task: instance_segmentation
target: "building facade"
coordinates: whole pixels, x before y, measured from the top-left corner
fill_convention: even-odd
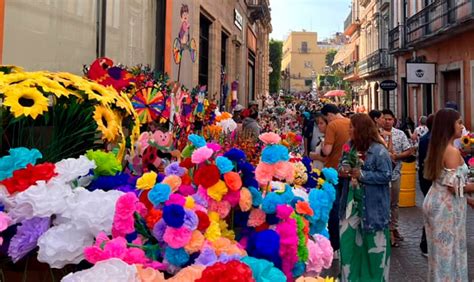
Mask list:
[[[312,88],[312,84],[318,76],[325,73],[326,62],[325,61],[326,55],[333,45],[337,49],[337,44],[325,44],[321,47],[318,43],[317,32],[291,32],[283,44],[283,50],[282,63],[281,67],[283,74],[282,88],[286,93],[305,92],[309,92]]]
[[[222,99],[222,92],[230,93],[231,82],[238,82],[238,101],[245,106],[250,100],[262,101],[268,92],[269,82],[269,35],[272,29],[268,0],[221,0],[217,6],[214,0],[70,0],[0,0],[0,22],[3,26],[0,36],[0,56],[2,64],[13,64],[21,66],[28,70],[37,70],[66,71],[82,75],[82,67],[91,63],[95,58],[105,56],[111,58],[115,62],[130,66],[139,64],[150,65],[155,69],[168,73],[171,80],[178,80],[189,89],[198,85],[207,85],[209,95],[217,100]]]
[[[474,119],[472,104],[474,100],[474,40],[474,2],[470,0],[420,0],[406,1],[406,6],[396,0],[394,2],[392,27],[389,43],[390,50],[395,56],[397,71],[397,80],[399,85],[396,96],[399,106],[398,115],[402,117],[410,117],[415,120],[420,116],[432,113],[445,106],[447,102],[455,102],[458,106],[467,128],[472,130]]]
[[[395,96],[393,91],[385,91],[380,88],[380,82],[387,80],[393,80],[395,77],[395,70],[393,60],[393,56],[389,53],[388,38],[390,27],[390,18],[391,12],[390,1],[384,0],[352,0],[352,9],[345,21],[344,28],[344,33],[350,37],[349,42],[337,53],[334,63],[342,65],[344,70],[345,76],[343,79],[351,83],[353,102],[367,109],[378,109],[389,108],[395,111],[396,105]]]

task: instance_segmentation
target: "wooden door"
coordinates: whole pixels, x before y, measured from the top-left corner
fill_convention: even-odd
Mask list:
[[[451,71],[443,73],[444,77],[444,97],[445,103],[450,101],[455,102],[460,108],[461,96],[461,87],[460,70],[455,70],[457,71]]]

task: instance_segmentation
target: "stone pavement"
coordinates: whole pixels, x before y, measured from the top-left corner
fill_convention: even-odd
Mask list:
[[[422,229],[422,209],[423,197],[421,191],[417,188],[417,206],[410,208],[400,208],[400,221],[399,219],[400,231],[405,239],[401,244],[399,248],[392,248],[391,266],[390,273],[390,281],[416,282],[421,281],[427,281],[427,270],[428,272],[427,258],[423,257],[420,252],[419,245]],[[467,232],[469,281],[474,281],[474,210],[468,207],[467,220],[466,228]],[[331,269],[322,275],[336,276],[339,271],[338,265],[339,261],[334,261]]]

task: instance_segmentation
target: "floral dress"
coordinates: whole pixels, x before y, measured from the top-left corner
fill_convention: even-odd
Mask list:
[[[432,185],[424,201],[423,206],[424,217],[429,256],[428,261],[429,264],[428,281],[468,281],[467,255],[466,238],[466,213],[467,205],[466,198],[462,195],[466,177],[468,173],[468,168],[465,164],[454,170],[444,169],[440,177]],[[454,195],[448,190],[447,186],[455,187],[459,191],[458,195]]]

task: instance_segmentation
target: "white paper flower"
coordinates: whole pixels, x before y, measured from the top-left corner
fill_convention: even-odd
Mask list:
[[[32,186],[26,190],[17,194],[11,198],[13,203],[9,208],[9,214],[17,221],[27,218],[38,217],[48,217],[54,214],[60,214],[65,211],[67,207],[65,204],[66,199],[73,195],[72,189],[69,185],[58,179],[53,179],[46,183],[43,181],[38,181],[37,184]]]
[[[227,119],[226,119],[219,122],[218,125],[222,127],[224,133],[230,133],[234,131],[237,127],[237,123],[231,118]]]
[[[89,159],[85,156],[81,156],[77,159],[72,158],[61,160],[55,164],[55,171],[58,175],[57,177],[61,179],[66,182],[69,182],[78,179],[79,177],[87,175],[91,169],[95,169],[96,165],[94,161]]]
[[[111,231],[115,210],[115,205],[118,198],[125,193],[120,191],[112,190],[106,192],[102,190],[89,191],[81,187],[73,189],[73,195],[67,198],[63,204],[66,208],[60,215],[55,223],[70,222],[75,225],[79,229],[86,229],[94,236],[101,231],[103,231],[110,235]]]
[[[139,282],[137,275],[136,267],[133,265],[129,265],[119,259],[116,258],[112,258],[107,260],[101,261],[95,264],[92,268],[81,271],[75,273],[71,273],[64,277],[61,281],[64,282],[77,282],[106,281],[135,282]]]
[[[62,224],[51,228],[39,238],[38,243],[39,248],[38,253],[38,261],[48,263],[53,268],[61,268],[68,264],[77,264],[84,259],[83,250],[84,248],[93,244],[95,236],[90,234],[89,230],[84,230],[78,229],[72,222],[67,224]]]

